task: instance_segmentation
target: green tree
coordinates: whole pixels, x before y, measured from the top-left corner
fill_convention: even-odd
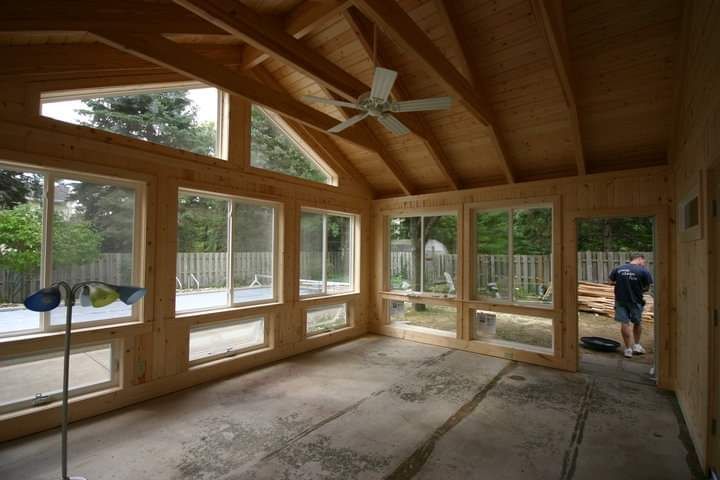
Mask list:
[[[178,227],[177,236],[179,252],[225,252],[227,247],[227,201],[209,198],[197,195],[180,195],[178,205]]]
[[[26,203],[29,197],[38,197],[42,191],[40,176],[32,174],[26,174],[10,170],[0,169],[0,208],[5,209],[14,207],[20,204]]]
[[[323,183],[327,180],[327,175],[318,167],[316,163],[307,157],[289,137],[276,126],[260,108],[253,106],[251,116],[251,126],[250,130],[251,140],[251,164],[257,167]]]
[[[617,217],[615,218],[600,218],[579,220],[577,225],[578,233],[578,251],[586,251],[648,252],[654,250],[654,219],[650,217]]]
[[[197,107],[187,94],[187,90],[176,90],[172,91],[104,97],[82,101],[87,108],[78,110],[79,114],[84,117],[83,124],[93,127],[204,155],[211,155],[215,154],[216,136],[216,125],[212,122],[201,123],[197,119]]]
[[[42,232],[42,210],[39,205],[26,203],[7,210],[0,210],[0,267],[16,272],[27,273],[35,271],[40,267]],[[97,259],[100,254],[101,235],[93,229],[89,223],[79,219],[66,220],[56,213],[53,222],[53,238],[52,242],[54,266],[75,265],[88,263]]]

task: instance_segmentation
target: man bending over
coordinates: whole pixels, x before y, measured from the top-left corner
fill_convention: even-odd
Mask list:
[[[631,359],[634,354],[642,354],[646,352],[640,344],[642,329],[642,314],[645,303],[642,295],[649,289],[653,282],[652,275],[645,267],[646,261],[644,256],[640,254],[632,254],[629,262],[614,269],[609,275],[610,284],[614,284],[615,304],[615,319],[621,323],[621,331],[625,346],[624,356]]]

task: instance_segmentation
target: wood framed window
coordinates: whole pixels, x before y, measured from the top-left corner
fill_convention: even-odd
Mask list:
[[[473,299],[496,303],[511,303],[516,305],[549,307],[553,306],[553,208],[551,204],[538,204],[486,209],[478,208],[470,208],[471,246],[471,295]]]
[[[452,297],[458,295],[456,290],[458,263],[458,217],[456,213],[433,213],[428,215],[416,216],[389,216],[389,273],[388,284],[391,291],[412,294],[416,293]]]
[[[0,376],[3,382],[3,387],[0,391],[0,414],[32,407],[37,407],[60,400],[62,391],[63,357],[63,348],[0,359]],[[70,355],[69,395],[72,397],[117,386],[119,382],[119,349],[116,341],[105,342],[72,346]]]
[[[300,297],[311,297],[351,293],[355,291],[355,258],[358,221],[355,215],[304,208],[301,210],[300,229],[300,268],[299,291]]]
[[[234,356],[268,346],[267,323],[264,316],[243,319],[204,323],[191,327],[189,334],[189,347],[188,351],[190,364],[194,365],[222,358]]]
[[[330,332],[348,327],[350,326],[347,303],[332,305],[323,305],[306,309],[305,312],[305,330],[306,336],[312,336]]]
[[[278,262],[277,258],[279,203],[245,198],[224,196],[205,192],[181,189],[178,198],[178,214],[176,274],[176,312],[181,313],[204,312],[236,306],[245,306],[278,302]]]
[[[135,85],[120,87],[47,92],[41,94],[41,115],[68,123],[91,127],[141,140],[220,159],[227,159],[227,139],[228,97],[221,90],[196,82],[176,82],[162,85]]]
[[[142,240],[144,232],[144,187],[142,183],[103,177],[84,175],[56,170],[39,169],[0,163],[0,181],[3,187],[0,196],[0,337],[62,330],[65,323],[65,309],[64,304],[49,312],[37,313],[25,309],[21,303],[30,293],[59,281],[73,283],[95,280],[113,284],[142,285]],[[101,309],[75,304],[73,312],[73,325],[83,327],[139,320],[142,302],[129,306],[119,300]]]

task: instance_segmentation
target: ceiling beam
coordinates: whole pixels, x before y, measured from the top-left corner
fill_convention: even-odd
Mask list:
[[[296,39],[303,38],[317,27],[346,8],[350,4],[349,0],[327,0],[319,2],[311,1],[306,1],[294,9],[285,17],[283,21],[285,33]],[[243,69],[251,69],[267,60],[269,56],[266,52],[257,49],[251,46],[247,46],[245,50]]]
[[[476,84],[473,72],[468,61],[469,56],[466,51],[466,47],[467,43],[463,42],[459,35],[458,30],[453,19],[455,17],[453,0],[434,0],[435,5],[441,21],[445,29],[453,49],[458,57],[461,72],[465,77],[471,86],[475,87]]]
[[[284,63],[303,73],[348,100],[354,100],[369,89],[366,85],[289,34],[285,32],[283,25],[274,18],[263,15],[235,0],[173,0],[178,4],[251,46],[281,60]]]
[[[549,6],[545,0],[531,0],[534,15],[544,34],[551,54],[552,62],[563,92],[568,111],[569,120],[573,139],[576,163],[578,175],[585,175],[587,170],[580,128],[578,110],[572,78],[569,59],[569,52],[563,18],[563,9],[561,1],[551,1]]]
[[[461,187],[461,183],[442,147],[422,113],[414,112],[406,115],[402,120],[408,123],[407,119],[412,119],[415,127],[413,132],[418,134],[449,186],[456,190]],[[351,27],[370,60],[375,53],[376,67],[392,68],[380,51],[373,52],[373,25],[356,7],[351,7],[344,12],[344,17]],[[392,96],[398,101],[410,100],[410,96],[399,75],[392,89]]]
[[[287,95],[283,95],[264,84],[234,71],[160,35],[140,35],[106,31],[102,32],[90,32],[104,43],[187,76],[214,86],[268,108],[318,130],[326,131],[337,123],[335,119]],[[369,150],[374,150],[374,145],[362,130],[351,127],[337,134],[337,136]]]
[[[353,4],[359,8],[364,14],[410,54],[447,90],[464,104],[472,116],[489,128],[489,132],[504,174],[509,183],[514,183],[515,177],[508,159],[506,143],[494,123],[494,117],[491,110],[483,98],[476,94],[475,90],[456,68],[447,59],[443,53],[427,36],[424,32],[395,0],[352,0]]]
[[[0,31],[88,31],[93,29],[100,30],[131,30],[136,33],[226,34],[225,32],[184,9],[171,3],[124,0],[120,2],[109,2],[93,0],[25,0],[14,2],[2,2],[2,21],[0,21]]]

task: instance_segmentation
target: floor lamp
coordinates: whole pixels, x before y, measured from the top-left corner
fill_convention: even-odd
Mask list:
[[[61,443],[62,480],[85,480],[85,478],[76,476],[68,477],[67,472],[67,447],[68,413],[69,365],[71,339],[72,310],[79,292],[81,305],[99,308],[110,304],[119,299],[127,305],[131,305],[139,301],[147,293],[145,288],[129,286],[118,286],[96,281],[76,283],[72,288],[67,282],[60,282],[39,290],[26,298],[24,304],[29,310],[37,312],[47,312],[59,306],[64,295],[66,308],[66,315],[64,347],[62,402]]]

